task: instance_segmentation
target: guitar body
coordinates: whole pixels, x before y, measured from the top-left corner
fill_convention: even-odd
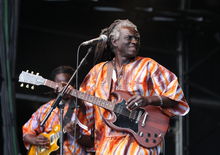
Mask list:
[[[59,146],[57,145],[57,141],[59,138],[60,125],[56,125],[51,132],[47,134],[45,133],[41,133],[41,135],[42,135],[49,139],[50,141],[50,145],[48,149],[42,146],[38,146],[32,145],[28,153],[28,155],[49,155],[50,153],[59,149]]]
[[[154,106],[148,106],[144,108],[139,108],[133,111],[129,111],[126,107],[125,103],[132,95],[128,94],[127,92],[121,91],[117,91],[112,94],[117,100],[118,101],[112,113],[114,118],[110,119],[106,119],[104,118],[105,123],[110,127],[116,130],[121,131],[125,131],[132,135],[139,144],[140,145],[147,148],[151,148],[156,146],[160,144],[163,140],[166,133],[169,127],[169,123],[170,117],[164,113],[162,111],[160,107]]]

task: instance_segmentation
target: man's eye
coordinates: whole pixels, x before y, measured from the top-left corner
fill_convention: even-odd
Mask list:
[[[127,40],[131,40],[131,37],[128,36],[124,38]]]
[[[138,41],[140,40],[140,38],[135,36],[129,36],[125,37],[125,39],[130,41],[130,40],[134,39]]]
[[[128,36],[124,38],[127,40],[132,40],[133,36]]]
[[[135,38],[138,42],[140,39],[140,37],[135,37]]]

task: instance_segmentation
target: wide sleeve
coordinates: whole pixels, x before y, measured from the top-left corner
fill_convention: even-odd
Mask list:
[[[80,87],[80,91],[94,96],[95,94],[96,87],[97,77],[99,70],[101,64],[97,64],[99,65],[94,66],[89,72],[84,79]],[[85,124],[88,126],[89,130],[89,131],[93,131],[94,129],[94,111],[93,104],[92,104],[88,102],[84,102],[86,107],[86,119],[88,124]],[[85,133],[88,133],[86,132],[88,131],[84,130]]]
[[[152,63],[151,63],[149,68],[151,69],[150,72],[154,90],[157,96],[158,95],[165,96],[169,98],[178,102],[179,103],[171,108],[163,108],[163,111],[169,115],[172,116],[179,115],[177,116],[182,116],[186,115],[189,111],[189,106],[186,100],[182,89],[175,74],[170,71],[161,65],[156,62],[152,60]]]
[[[38,110],[33,113],[31,117],[22,127],[22,129],[23,137],[28,134],[36,135],[43,132],[43,128],[40,125],[40,124],[42,120],[42,117],[43,119],[47,110],[48,112],[48,108],[53,101],[52,99],[51,101],[41,106]],[[25,147],[26,147],[28,150],[30,146],[29,144],[24,142]]]

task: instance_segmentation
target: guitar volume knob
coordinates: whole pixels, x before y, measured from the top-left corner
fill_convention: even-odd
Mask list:
[[[149,139],[147,137],[145,141],[146,141],[147,144],[149,141]]]

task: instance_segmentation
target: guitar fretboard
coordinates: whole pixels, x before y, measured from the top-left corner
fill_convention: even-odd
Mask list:
[[[85,101],[90,102],[94,104],[109,110],[112,111],[113,111],[115,105],[113,105],[115,104],[109,101],[107,101],[103,99],[93,96],[92,95],[81,92],[79,90],[75,89],[73,89],[70,94],[71,95],[77,98],[81,99]],[[45,85],[51,88],[55,89],[58,85],[59,84],[55,82],[50,80],[45,80],[44,86]]]

